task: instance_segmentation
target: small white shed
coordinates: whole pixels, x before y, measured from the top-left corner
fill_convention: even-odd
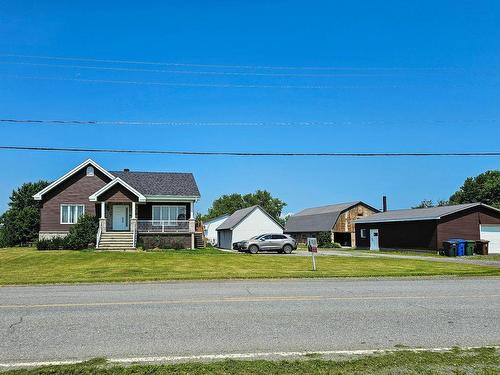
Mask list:
[[[207,221],[203,224],[204,230],[204,235],[207,241],[212,245],[216,245],[217,243],[217,233],[216,229],[230,216],[228,215],[224,215],[217,217]]]
[[[241,209],[235,212],[230,216],[217,228],[218,238],[218,248],[232,249],[232,244],[236,242],[249,239],[254,236],[269,233],[283,233],[283,227],[263,209],[260,206],[256,205],[248,208]]]

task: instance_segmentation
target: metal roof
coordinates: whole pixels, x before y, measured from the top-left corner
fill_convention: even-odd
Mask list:
[[[110,171],[111,174],[121,179],[141,193],[146,196],[188,196],[199,197],[200,193],[194,177],[192,173],[153,172],[112,171]]]
[[[481,203],[469,203],[463,204],[445,206],[426,208],[412,209],[392,210],[385,212],[379,213],[366,217],[355,220],[355,224],[385,222],[408,221],[431,220],[438,220],[445,216],[471,208],[479,206],[483,206],[500,212],[498,209]]]
[[[352,202],[342,203],[337,204],[305,209],[289,217],[284,228],[286,233],[309,232],[331,231],[341,213],[351,208],[356,205],[360,204],[367,205],[360,201],[356,201]]]

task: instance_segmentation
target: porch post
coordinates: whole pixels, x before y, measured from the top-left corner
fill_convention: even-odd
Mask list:
[[[134,201],[132,201],[132,217],[130,218],[135,219],[136,219],[136,202]]]
[[[195,201],[192,201],[190,205],[190,219],[194,219],[194,207]]]
[[[99,224],[101,231],[102,232],[106,232],[106,226],[105,209],[105,203],[103,200],[101,203],[101,215],[99,220]]]

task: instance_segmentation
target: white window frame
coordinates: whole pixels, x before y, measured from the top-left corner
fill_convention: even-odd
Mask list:
[[[60,205],[60,224],[65,225],[73,225],[77,223],[79,218],[84,215],[85,215],[85,205],[81,204],[75,204],[65,203]],[[71,206],[77,207],[76,208],[76,214],[78,217],[76,218],[76,222],[63,222],[63,207],[67,207],[68,212],[67,213],[68,220],[70,220]],[[81,216],[78,216],[78,207],[82,207],[82,212]]]
[[[181,208],[185,210],[186,219],[184,220],[187,220],[187,210],[186,206],[182,205],[152,205],[152,216],[153,225],[156,226],[163,226],[161,225],[170,226],[174,226],[177,224],[178,218],[174,218],[176,219],[162,218],[163,207],[173,208],[177,208],[177,209]],[[154,218],[154,211],[156,207],[160,208],[160,219],[158,220]],[[179,216],[179,213],[177,213],[177,217]]]
[[[86,172],[86,176],[93,176],[95,175],[95,171],[93,166],[89,165],[88,167],[87,165]]]
[[[360,236],[362,239],[366,239],[367,238],[366,231],[368,230],[364,229],[360,229]]]

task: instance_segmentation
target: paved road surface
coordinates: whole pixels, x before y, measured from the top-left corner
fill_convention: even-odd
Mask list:
[[[0,363],[84,359],[99,356],[119,358],[150,356],[266,352],[273,351],[333,350],[391,348],[398,344],[414,347],[428,347],[473,346],[500,343],[500,278],[474,279],[388,279],[370,280],[320,279],[313,280],[188,282],[22,287],[0,287]]]

